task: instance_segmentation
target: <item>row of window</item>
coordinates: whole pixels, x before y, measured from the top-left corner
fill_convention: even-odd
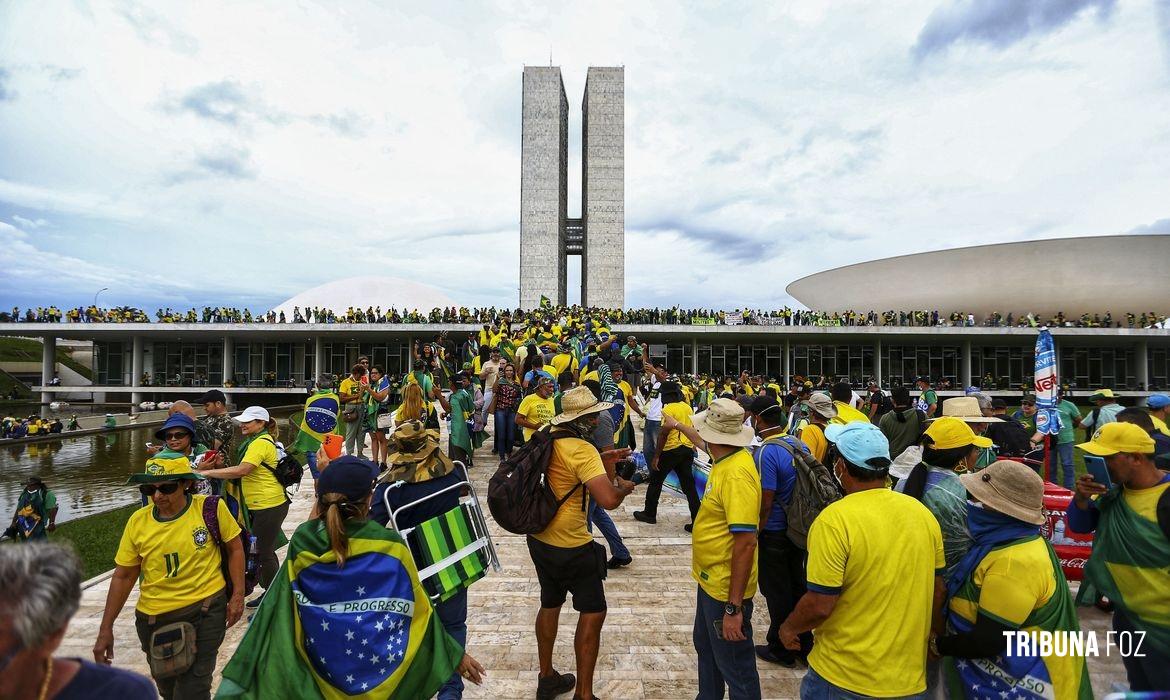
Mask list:
[[[698,345],[696,358],[691,344],[652,345],[652,354],[664,358],[668,372],[685,373],[696,371],[713,376],[738,375],[741,371],[773,377],[826,377],[861,385],[877,374],[874,345],[791,345],[788,367],[784,367],[784,345]],[[317,373],[314,343],[238,343],[234,344],[231,379],[237,386],[290,385],[302,386]],[[145,366],[153,385],[220,386],[225,382],[222,343],[148,342]],[[1060,381],[1081,389],[1101,387],[1139,389],[1134,348],[1064,347],[1060,348]],[[934,381],[948,380],[957,387],[961,385],[963,357],[959,346],[926,346],[882,345],[879,371],[884,385],[910,385],[917,376],[928,376]],[[971,381],[993,388],[1014,389],[1032,378],[1034,357],[1032,347],[985,346],[972,348]],[[362,354],[393,376],[410,370],[410,346],[403,342],[370,343],[324,343],[324,371],[344,376]],[[130,385],[131,347],[129,342],[95,342],[97,385]],[[1150,389],[1170,388],[1170,348],[1150,349],[1147,369]]]

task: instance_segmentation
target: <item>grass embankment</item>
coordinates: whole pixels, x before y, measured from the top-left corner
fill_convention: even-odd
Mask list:
[[[83,580],[91,578],[114,568],[114,557],[123,530],[128,519],[140,507],[137,503],[60,524],[55,532],[49,533],[50,541],[71,544],[83,562]]]
[[[23,362],[40,362],[42,358],[42,344],[38,341],[19,338],[0,338],[0,362],[6,361]],[[64,349],[58,348],[56,352],[56,360],[92,382],[93,374],[91,369],[74,360]]]

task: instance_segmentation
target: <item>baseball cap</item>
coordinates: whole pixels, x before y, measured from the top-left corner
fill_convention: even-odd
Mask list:
[[[769,395],[765,394],[754,397],[748,408],[750,412],[756,415],[761,415],[774,410],[780,407],[776,399]]]
[[[1159,409],[1170,405],[1170,396],[1163,394],[1151,394],[1147,400],[1147,406],[1152,409]]]
[[[351,501],[357,501],[365,498],[373,489],[374,480],[378,473],[378,468],[369,460],[352,455],[345,455],[335,460],[330,461],[327,467],[321,473],[316,490],[318,494],[337,493],[344,495]]]
[[[991,407],[994,409],[1007,409],[1007,404],[1005,400],[1001,398],[993,398],[991,401]]]
[[[258,420],[262,420],[266,422],[271,419],[268,412],[265,408],[258,406],[249,406],[238,416],[233,417],[236,422],[243,423]]]
[[[1148,433],[1138,425],[1125,422],[1109,422],[1096,431],[1090,441],[1075,445],[1090,454],[1103,457],[1123,452],[1130,453],[1153,454],[1155,450],[1155,443]]]
[[[226,397],[224,393],[217,389],[211,389],[206,392],[194,400],[195,403],[200,404],[204,404],[214,402],[221,402],[226,403]]]
[[[878,427],[868,422],[856,421],[843,425],[831,425],[825,429],[825,438],[836,445],[838,450],[847,462],[858,467],[878,471],[888,468],[892,462],[890,458],[888,440]]]
[[[833,418],[837,416],[837,409],[833,404],[832,400],[828,395],[821,393],[813,393],[808,400],[808,406],[818,414],[826,418]]]
[[[932,439],[931,448],[938,450],[943,450],[967,446],[974,446],[982,448],[992,447],[993,443],[991,439],[977,435],[964,420],[954,417],[944,417],[933,421],[924,433]]]
[[[1090,400],[1103,399],[1109,399],[1116,398],[1112,390],[1107,388],[1103,388],[1096,391],[1088,397]]]

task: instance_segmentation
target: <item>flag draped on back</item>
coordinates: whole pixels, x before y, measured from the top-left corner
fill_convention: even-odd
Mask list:
[[[304,405],[304,411],[300,429],[318,442],[322,442],[326,434],[334,432],[337,426],[340,403],[338,395],[331,391],[315,393],[308,397]]]
[[[462,657],[463,649],[445,632],[420,583],[406,544],[397,533],[368,520],[347,522],[349,557],[339,569],[321,520],[309,520],[295,531],[285,562],[234,655],[225,668],[217,698],[321,698],[326,700],[431,697],[455,670]]]
[[[1054,343],[1048,328],[1042,327],[1039,332],[1035,348],[1035,371],[1034,382],[1037,411],[1035,418],[1037,432],[1054,435],[1059,434],[1061,427],[1061,420],[1057,407],[1059,403],[1058,394],[1059,383],[1057,375]]]

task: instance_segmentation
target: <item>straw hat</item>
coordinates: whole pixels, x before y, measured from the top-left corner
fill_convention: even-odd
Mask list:
[[[1043,510],[1044,480],[1029,467],[1019,462],[1008,460],[998,460],[980,471],[960,476],[962,484],[970,494],[991,509],[1029,524],[1042,525],[1046,520]]]
[[[742,447],[750,444],[755,436],[753,429],[744,425],[745,414],[743,408],[734,400],[721,398],[712,401],[709,408],[693,417],[692,422],[695,429],[706,442],[721,445]]]
[[[943,401],[941,418],[946,417],[953,417],[969,423],[987,423],[1002,422],[1000,418],[983,416],[978,398],[971,396],[949,398]]]
[[[609,402],[600,402],[589,388],[584,386],[578,386],[561,395],[560,403],[561,411],[549,421],[553,425],[560,425],[571,421],[577,418],[610,409],[615,405]]]
[[[410,483],[418,483],[445,476],[454,470],[454,462],[440,450],[440,433],[435,430],[426,430],[422,422],[416,420],[402,422],[396,427],[390,438],[393,450],[387,456],[387,471],[380,479],[385,482],[404,481]]]

